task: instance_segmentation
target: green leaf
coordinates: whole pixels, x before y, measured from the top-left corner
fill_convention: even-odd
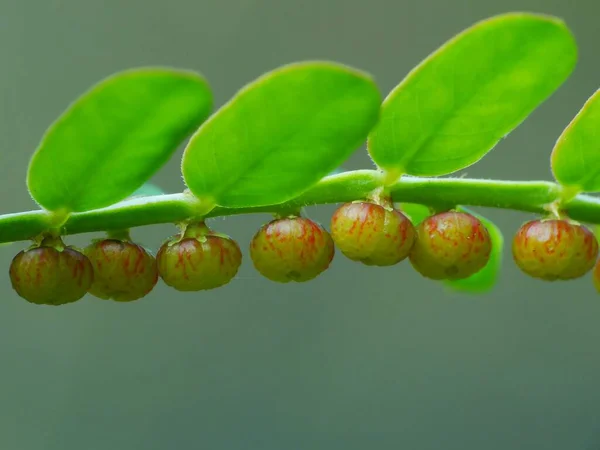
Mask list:
[[[423,220],[432,215],[432,213],[429,207],[424,205],[412,203],[400,203],[398,206],[401,211],[410,219],[414,226],[418,226]]]
[[[596,238],[596,239],[600,241],[600,225],[595,224],[593,225],[588,225],[588,226],[594,234]]]
[[[484,217],[469,210],[463,207],[458,208],[458,209],[478,217],[487,229],[490,235],[492,244],[492,249],[488,263],[483,269],[470,277],[461,280],[449,281],[445,281],[444,284],[453,290],[477,294],[482,293],[489,292],[496,284],[501,270],[504,241],[501,230],[492,222]]]
[[[337,175],[342,173],[346,171],[345,170],[342,166],[335,168],[326,175],[328,176]]]
[[[166,193],[159,187],[154,184],[150,183],[145,183],[139,188],[130,196],[131,198],[138,197],[155,196],[162,195]]]
[[[449,41],[415,68],[389,95],[383,103],[380,121],[369,137],[368,148],[372,158],[379,166],[394,175],[409,174],[420,176],[434,176],[448,174],[469,166],[478,161],[557,89],[571,73],[576,63],[577,51],[575,40],[563,22],[552,17],[521,13],[497,16],[476,24]]]
[[[212,95],[206,82],[200,75],[185,71],[156,68],[142,68],[118,73],[98,83],[73,103],[46,132],[29,165],[27,184],[33,199],[48,211],[79,212],[108,206],[129,196],[146,181],[168,160],[179,144],[207,118],[212,107]]]
[[[286,201],[300,194],[336,168],[365,141],[368,133],[378,119],[381,97],[378,89],[369,75],[348,67],[328,62],[305,62],[282,67],[262,76],[244,88],[206,122],[200,128],[190,141],[183,155],[182,171],[186,184],[194,195],[206,202],[226,207],[262,206]]]
[[[551,158],[552,169],[555,179],[562,185],[568,188],[574,194],[583,191],[591,192],[600,191],[600,89],[589,98],[583,107],[563,132],[559,138],[553,150]]]

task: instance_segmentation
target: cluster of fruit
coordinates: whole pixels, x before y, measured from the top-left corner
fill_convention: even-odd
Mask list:
[[[435,280],[454,280],[466,278],[480,271],[488,262],[492,246],[488,231],[478,218],[465,212],[449,211],[430,216],[415,227],[409,218],[391,204],[362,201],[344,204],[334,212],[331,222],[331,234],[315,222],[300,216],[278,218],[266,224],[255,234],[250,245],[250,256],[257,271],[270,280],[284,283],[292,281],[302,282],[314,279],[328,268],[334,256],[336,246],[349,259],[373,266],[392,266],[407,258],[422,276]],[[180,291],[197,291],[217,288],[228,283],[237,273],[242,261],[242,253],[237,243],[228,236],[212,231],[203,221],[186,225],[179,234],[166,241],[154,257],[149,251],[127,239],[106,239],[96,241],[82,251],[64,245],[60,238],[47,237],[41,243],[21,252],[13,259],[10,269],[12,286],[20,296],[33,303],[56,305],[71,303],[80,299],[88,292],[95,297],[123,302],[140,299],[152,290],[160,277],[169,286]],[[530,221],[523,225],[514,237],[512,248],[514,260],[521,270],[532,277],[547,280],[567,280],[581,277],[594,268],[598,255],[598,244],[594,234],[584,227],[568,220],[549,219]],[[594,270],[594,283],[600,291],[600,262]]]

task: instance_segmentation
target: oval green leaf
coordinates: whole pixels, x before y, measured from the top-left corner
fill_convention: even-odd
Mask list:
[[[555,179],[562,185],[568,188],[572,195],[582,191],[589,192],[600,191],[600,90],[597,90],[588,100],[583,107],[563,132],[557,141],[552,153],[551,160],[552,169]]]
[[[470,277],[461,280],[445,281],[444,284],[452,290],[476,294],[481,294],[491,291],[497,283],[501,271],[504,241],[501,230],[490,220],[463,207],[458,208],[458,209],[471,214],[480,219],[489,232],[492,244],[492,248],[489,261],[483,269]]]
[[[381,97],[377,87],[369,75],[348,67],[328,62],[306,62],[285,66],[262,76],[241,90],[224,106],[200,127],[187,146],[182,160],[182,171],[185,182],[193,194],[206,202],[226,207],[241,207],[262,206],[286,201],[300,194],[336,168],[364,143],[369,132],[378,119]]]
[[[46,132],[30,163],[27,178],[27,186],[34,200],[45,209],[54,211],[79,212],[109,206],[129,196],[155,173],[169,158],[186,137],[190,135],[208,116],[212,108],[212,95],[206,81],[200,75],[185,71],[157,68],[142,68],[118,73],[98,83],[73,103]]]
[[[415,68],[389,95],[383,103],[380,121],[369,137],[368,148],[372,158],[380,167],[392,174],[399,175],[404,173],[420,176],[435,176],[449,174],[469,166],[478,161],[557,89],[571,73],[576,63],[577,51],[575,40],[563,22],[552,17],[521,13],[497,16],[478,23],[449,41]]]

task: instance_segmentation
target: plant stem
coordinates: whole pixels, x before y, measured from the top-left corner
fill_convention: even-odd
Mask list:
[[[431,178],[404,177],[388,188],[395,202],[419,203],[431,206],[450,208],[458,205],[500,208],[546,214],[551,204],[561,201],[562,187],[555,183],[542,181],[522,182],[459,178]],[[120,230],[161,223],[176,223],[197,217],[198,201],[188,194],[183,193],[135,198],[121,202],[106,208],[72,214],[65,222],[62,230],[64,235],[101,231]],[[382,186],[384,180],[380,172],[372,170],[359,170],[326,177],[302,195],[284,204],[245,208],[228,208],[216,207],[204,217],[210,217],[257,213],[276,213],[309,205],[339,203],[364,199],[374,190]],[[11,242],[32,239],[52,227],[52,213],[39,210],[0,216],[0,242]],[[574,220],[589,223],[600,223],[600,199],[580,194],[560,205],[561,211]]]

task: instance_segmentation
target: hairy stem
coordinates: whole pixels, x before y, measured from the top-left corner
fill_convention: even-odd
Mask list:
[[[388,188],[395,202],[419,203],[436,207],[449,208],[458,205],[500,208],[546,214],[551,206],[563,198],[562,188],[556,183],[540,181],[521,182],[458,178],[430,178],[404,177]],[[199,204],[198,200],[186,193],[135,198],[118,203],[109,207],[70,215],[62,227],[63,234],[73,234],[126,229],[154,224],[183,222],[191,218],[198,218]],[[375,170],[359,170],[326,177],[308,191],[285,204],[246,208],[229,208],[216,207],[203,217],[210,217],[257,213],[276,213],[309,205],[339,203],[367,198],[372,191],[382,186],[384,182],[382,175]],[[53,227],[54,215],[40,210],[0,216],[0,242],[11,242],[31,239]],[[600,223],[600,199],[586,195],[578,195],[559,205],[562,212],[574,220],[589,223]]]

